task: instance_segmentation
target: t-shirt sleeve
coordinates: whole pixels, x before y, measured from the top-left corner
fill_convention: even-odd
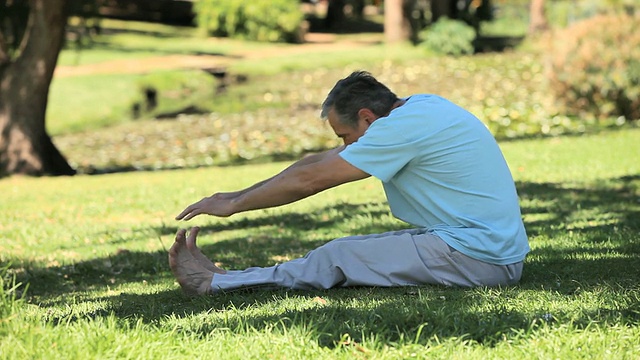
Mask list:
[[[379,179],[383,182],[387,182],[416,156],[416,147],[395,129],[390,127],[389,124],[378,124],[374,122],[359,140],[347,146],[340,154],[343,159],[361,170]]]

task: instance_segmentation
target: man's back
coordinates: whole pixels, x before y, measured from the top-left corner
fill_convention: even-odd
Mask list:
[[[494,138],[482,123],[469,112],[442,98],[434,95],[415,95],[406,100],[405,104],[393,110],[389,116],[377,119],[357,142],[347,147],[340,155],[349,163],[382,180],[391,209],[395,216],[416,226],[427,228],[439,236],[452,247],[469,256],[492,263],[505,264],[521,261],[529,250],[526,233],[522,221],[515,186],[506,162]]]

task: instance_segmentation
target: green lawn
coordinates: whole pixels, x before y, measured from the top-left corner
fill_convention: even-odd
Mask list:
[[[532,248],[521,284],[508,288],[450,289],[434,286],[391,289],[340,289],[325,291],[250,291],[191,299],[183,297],[168,268],[166,251],[177,229],[189,225],[202,226],[202,250],[229,269],[269,265],[295,257],[331,239],[349,234],[379,232],[405,227],[389,214],[380,185],[374,180],[353,183],[282,208],[254,212],[225,219],[198,218],[187,225],[171,220],[185,205],[213,192],[249,185],[285,167],[286,163],[54,178],[9,178],[0,180],[3,201],[0,205],[0,263],[9,266],[0,303],[0,358],[182,358],[188,356],[231,359],[262,358],[596,358],[633,359],[640,350],[640,291],[637,280],[640,275],[640,162],[640,130],[632,129],[583,136],[514,141],[501,144],[516,180]],[[23,301],[11,301],[10,274],[23,284],[16,292],[27,291]]]
[[[47,129],[54,136],[98,129],[133,121],[131,106],[142,98],[142,89],[151,85],[158,90],[159,106],[154,112],[141,114],[141,118],[146,119],[162,113],[178,111],[191,105],[202,109],[227,115],[269,107],[284,108],[301,102],[308,103],[316,99],[278,99],[278,93],[283,91],[304,94],[303,87],[325,90],[327,81],[333,80],[325,72],[348,67],[369,68],[386,60],[387,68],[391,61],[400,63],[425,58],[425,52],[410,45],[386,46],[380,43],[383,39],[382,34],[340,34],[340,41],[356,45],[320,44],[301,50],[301,46],[294,44],[268,44],[230,39],[200,37],[196,29],[139,23],[103,20],[104,34],[95,36],[91,45],[80,48],[70,46],[61,52],[58,64],[69,70],[80,69],[84,66],[113,64],[110,73],[82,74],[71,76],[56,76],[52,81],[47,115]],[[196,59],[211,56],[215,58],[193,67],[155,70],[151,67],[135,71],[126,70],[127,65],[117,61],[128,60],[143,64],[147,61],[162,61],[161,56],[190,56]],[[316,72],[323,81],[318,84],[303,82],[282,82],[282,78],[274,75],[295,71]],[[208,68],[222,68],[229,72],[230,90],[222,94],[216,92],[213,77],[202,70]],[[242,75],[250,80],[239,85],[232,79]],[[275,99],[265,100],[264,94],[276,90]],[[182,85],[172,89],[164,87],[169,82]]]

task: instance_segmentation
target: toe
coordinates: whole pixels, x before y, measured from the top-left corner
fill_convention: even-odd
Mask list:
[[[177,233],[176,232],[176,237],[175,241],[178,243],[183,243],[187,241],[185,239],[186,231],[185,229],[179,229]]]
[[[196,248],[197,247],[196,242],[197,236],[201,228],[197,227],[193,227],[190,232],[189,235],[186,240],[187,247],[190,249]]]

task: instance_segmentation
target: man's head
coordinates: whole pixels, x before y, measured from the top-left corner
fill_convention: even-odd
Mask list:
[[[338,136],[342,138],[347,145],[357,140],[373,121],[388,114],[399,99],[389,88],[375,79],[370,73],[363,71],[358,71],[339,81],[329,93],[322,105],[322,118],[326,118]]]

